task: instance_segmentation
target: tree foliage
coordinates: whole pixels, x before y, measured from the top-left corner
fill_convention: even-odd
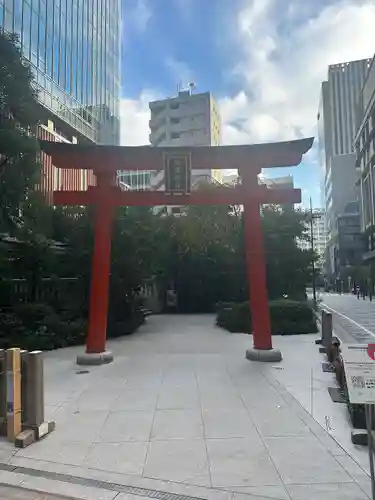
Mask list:
[[[210,311],[218,301],[242,301],[247,299],[248,293],[242,212],[234,207],[213,207],[190,207],[185,214],[179,217],[168,216],[162,221],[164,235],[159,252],[161,269],[159,273],[164,289],[173,287],[177,290],[180,309],[184,311]],[[311,251],[301,250],[297,244],[297,240],[307,238],[307,226],[305,213],[268,205],[263,209],[262,218],[267,270],[268,291],[271,300],[285,295],[296,298],[303,298],[306,285],[311,279],[311,264],[313,255]]]
[[[20,212],[30,190],[35,187],[40,169],[37,158],[38,144],[35,135],[35,131],[40,115],[40,109],[37,102],[37,95],[32,86],[32,73],[29,66],[22,58],[17,35],[0,32],[0,230],[5,231],[13,230],[20,220]]]

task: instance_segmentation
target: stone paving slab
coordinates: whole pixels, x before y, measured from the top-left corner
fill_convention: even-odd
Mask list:
[[[65,496],[59,496],[42,493],[37,491],[27,490],[23,488],[19,488],[3,485],[0,484],[0,500],[73,500]]]
[[[102,482],[188,495],[196,498],[225,500],[253,498],[304,499],[308,493],[334,500],[344,487],[347,500],[362,500],[368,498],[368,476],[290,394],[289,388],[276,379],[293,365],[295,379],[305,380],[306,360],[298,351],[299,347],[314,342],[315,336],[275,338],[276,347],[282,347],[289,353],[281,364],[276,366],[249,362],[244,357],[245,349],[251,345],[251,336],[230,334],[216,327],[212,316],[152,316],[137,334],[108,343],[115,356],[113,364],[90,368],[88,373],[78,374],[74,359],[81,348],[70,348],[45,354],[45,366],[47,418],[56,420],[56,431],[41,442],[16,452],[8,443],[0,442],[0,461],[14,467],[14,471],[0,471],[0,481],[21,476],[23,485],[44,487],[46,492],[85,495],[83,488],[90,488],[94,498],[126,498],[133,492],[108,489],[97,485]],[[73,477],[71,484],[63,478],[56,481],[43,476],[43,470]],[[42,476],[30,477],[17,473],[17,467],[39,471]],[[309,393],[309,387],[302,384],[297,389]],[[54,482],[61,490],[49,489]],[[96,480],[85,485],[82,480]]]

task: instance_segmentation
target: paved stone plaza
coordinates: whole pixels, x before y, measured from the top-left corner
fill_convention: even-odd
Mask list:
[[[82,370],[73,363],[80,348],[70,348],[45,354],[46,401],[48,417],[56,420],[56,431],[44,440],[16,453],[10,445],[0,442],[0,460],[7,470],[0,471],[0,482],[13,484],[71,497],[97,499],[133,499],[149,497],[164,499],[164,492],[175,493],[169,499],[195,497],[203,499],[233,500],[270,499],[315,500],[362,500],[368,498],[370,482],[366,473],[311,416],[297,401],[286,388],[290,382],[291,367],[295,362],[294,377],[298,380],[301,367],[301,379],[296,386],[300,391],[309,361],[298,354],[298,345],[313,346],[316,336],[276,337],[274,343],[284,351],[285,359],[280,365],[252,363],[244,359],[245,349],[251,345],[251,336],[238,334],[232,335],[215,327],[213,316],[152,316],[137,334],[109,343],[116,360],[111,364]]]

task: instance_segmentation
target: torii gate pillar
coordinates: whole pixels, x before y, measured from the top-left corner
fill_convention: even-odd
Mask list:
[[[249,307],[251,314],[251,322],[253,334],[253,347],[246,350],[246,358],[253,361],[262,361],[277,362],[282,360],[282,355],[280,350],[273,349],[272,342],[270,318],[268,302],[267,280],[266,273],[266,262],[264,250],[262,224],[259,200],[250,194],[244,202],[244,232],[247,278],[249,289]],[[258,182],[257,176],[245,171],[242,175],[242,181],[245,192],[251,193]]]
[[[107,316],[109,301],[109,285],[110,279],[112,227],[114,212],[114,207],[111,201],[115,179],[114,173],[110,172],[96,171],[96,200],[101,202],[94,205],[94,242],[91,277],[88,329],[86,343],[86,352],[77,356],[77,364],[82,365],[96,365],[109,363],[113,361],[113,354],[106,350],[107,330]]]

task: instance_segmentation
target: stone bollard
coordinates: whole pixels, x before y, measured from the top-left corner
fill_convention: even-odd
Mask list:
[[[22,361],[22,392],[23,398],[22,405],[23,419],[22,423],[24,429],[17,437],[14,444],[18,447],[25,447],[49,433],[53,431],[55,427],[55,421],[44,421],[44,386],[43,363],[43,355],[41,351],[23,352]]]
[[[44,421],[44,391],[43,368],[43,356],[41,351],[34,351],[26,353],[23,373],[25,385],[25,399],[22,406],[24,410],[24,416],[23,423],[25,427],[38,428]]]
[[[331,345],[332,341],[333,324],[332,323],[332,314],[330,313],[325,312],[324,316],[322,313],[322,343],[323,347],[327,348]]]
[[[318,314],[316,313],[315,312],[316,318],[320,323],[322,326],[324,321],[323,318],[326,313],[327,312],[323,309],[321,312],[321,317],[319,321],[318,316]],[[315,344],[320,345],[322,345],[323,335],[322,336],[320,339],[315,340]],[[320,352],[324,352],[321,347],[319,351]]]

